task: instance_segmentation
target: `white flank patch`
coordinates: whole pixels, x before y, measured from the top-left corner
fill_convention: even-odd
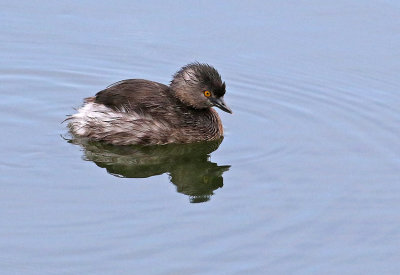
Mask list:
[[[110,122],[123,119],[123,120],[132,122],[140,118],[140,116],[134,112],[128,113],[130,114],[125,113],[117,112],[101,104],[90,102],[80,108],[76,114],[72,115],[69,121],[70,128],[76,135],[83,136],[87,136],[91,130],[90,128],[93,123],[101,129],[102,127],[105,131],[110,126]]]
[[[171,129],[164,122],[155,120],[149,116],[141,115],[131,110],[128,112],[121,112],[126,110],[125,108],[120,111],[115,111],[101,104],[90,102],[80,108],[77,113],[71,116],[68,121],[71,132],[77,136],[90,138],[94,140],[106,140],[110,143],[123,145],[140,143],[143,137],[146,137],[146,139],[153,138],[151,142],[155,144],[160,142],[159,136],[163,135],[165,136]]]

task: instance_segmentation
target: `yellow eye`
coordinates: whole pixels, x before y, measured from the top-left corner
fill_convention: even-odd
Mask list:
[[[206,97],[210,97],[211,96],[211,92],[207,90],[205,92],[204,90],[204,94]]]

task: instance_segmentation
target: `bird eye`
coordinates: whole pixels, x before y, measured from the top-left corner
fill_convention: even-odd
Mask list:
[[[211,92],[207,90],[205,92],[204,90],[204,94],[206,97],[210,97],[211,96]]]

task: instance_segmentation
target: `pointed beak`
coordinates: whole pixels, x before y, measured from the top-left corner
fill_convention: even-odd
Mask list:
[[[232,114],[232,110],[227,106],[223,99],[223,97],[219,98],[210,98],[211,103],[212,101],[213,106],[215,106],[219,108],[224,111],[229,113]]]

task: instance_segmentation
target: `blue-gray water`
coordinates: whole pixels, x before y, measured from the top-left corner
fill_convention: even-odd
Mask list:
[[[400,270],[400,6],[398,1],[233,1],[224,3],[216,1],[147,1],[90,1],[73,2],[63,1],[0,1],[0,142],[0,274],[342,274],[398,274]],[[69,136],[63,119],[82,103],[82,99],[121,79],[142,78],[167,83],[179,67],[194,60],[210,63],[218,69],[227,84],[226,101],[234,111],[233,115],[220,112],[226,134],[220,147],[210,154],[189,146],[187,150],[179,146],[165,149],[114,148],[97,144],[72,143],[62,137]]]

